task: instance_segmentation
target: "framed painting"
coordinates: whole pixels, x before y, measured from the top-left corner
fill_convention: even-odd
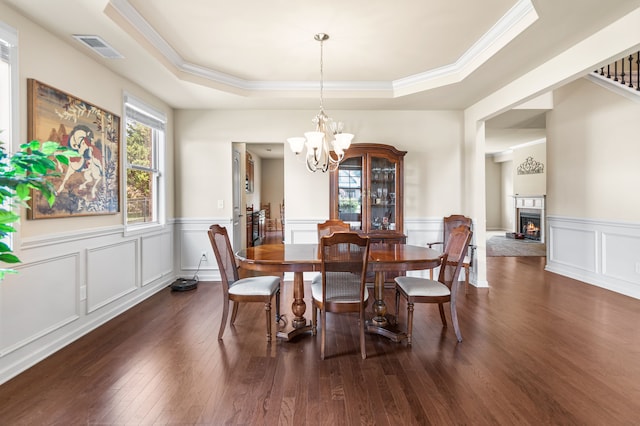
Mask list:
[[[55,203],[50,207],[45,199],[37,192],[33,192],[28,213],[28,219],[37,219],[114,214],[119,213],[119,160],[120,138],[120,117],[85,101],[33,79],[28,79],[28,140],[55,141],[78,152],[79,156],[70,158],[69,165],[58,164],[59,176],[50,178],[56,193]]]

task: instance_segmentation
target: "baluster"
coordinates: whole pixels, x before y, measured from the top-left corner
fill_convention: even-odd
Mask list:
[[[600,70],[599,74],[602,76],[604,75],[604,67],[601,67]],[[599,70],[596,70],[596,74],[598,71]]]
[[[636,90],[639,91],[640,91],[640,51],[638,51],[636,55]]]
[[[633,62],[633,58],[631,54],[628,59],[629,63],[629,82],[628,87],[632,88],[633,86],[632,78],[633,76],[633,68],[632,64]]]
[[[618,63],[616,60],[614,63],[614,81],[619,81],[618,78],[618,73],[617,69],[618,67]]]
[[[607,65],[607,78],[610,79],[611,77],[610,69],[610,65],[611,64]]]
[[[625,79],[625,63],[624,58],[620,60],[621,64],[621,69],[622,67],[621,74],[621,84],[624,85],[626,84]]]

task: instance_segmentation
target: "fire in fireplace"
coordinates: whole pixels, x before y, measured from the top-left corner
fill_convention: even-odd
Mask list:
[[[526,211],[520,210],[519,216],[520,230],[526,239],[529,239],[539,241],[541,240],[541,216],[539,212],[530,210]]]

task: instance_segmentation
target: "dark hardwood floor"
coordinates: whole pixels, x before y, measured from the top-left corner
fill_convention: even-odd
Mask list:
[[[489,290],[460,292],[459,319],[464,341],[458,345],[452,327],[443,330],[436,306],[416,305],[413,347],[395,343],[377,335],[366,335],[368,359],[361,360],[355,316],[328,315],[327,360],[320,361],[320,338],[307,335],[290,342],[264,340],[263,307],[259,304],[242,305],[235,328],[227,329],[222,343],[217,340],[221,294],[219,283],[201,282],[195,291],[176,293],[166,289],[57,353],[0,387],[0,425],[166,424],[353,424],[389,425],[412,424],[534,425],[545,424],[580,425],[627,425],[640,424],[640,301],[543,271],[544,257],[497,257],[488,259]],[[283,287],[285,311],[290,312],[291,282]]]

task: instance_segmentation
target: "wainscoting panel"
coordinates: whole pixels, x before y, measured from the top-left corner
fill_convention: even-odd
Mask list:
[[[87,250],[87,312],[91,313],[117,299],[136,290],[138,273],[137,272],[138,259],[137,240],[131,240],[120,243]]]
[[[18,268],[19,275],[10,274],[0,285],[0,340],[1,344],[0,355],[5,355],[50,333],[77,319],[79,315],[78,279],[79,253],[75,253],[29,264]],[[24,305],[23,301],[28,301],[28,307]],[[47,275],[46,281],[40,278]]]
[[[173,245],[174,225],[172,221],[164,226],[153,226],[126,231],[123,225],[26,238],[16,241],[16,251],[23,262],[16,267],[19,273],[7,276],[0,286],[0,384],[4,382],[157,292],[165,289],[175,278],[173,255],[177,250]]]
[[[141,252],[142,286],[145,286],[167,275],[173,274],[173,247],[172,234],[168,232],[141,237]]]
[[[546,270],[563,275],[626,295],[640,299],[640,224],[615,222],[553,216],[547,216],[549,253],[547,260]]]
[[[625,281],[631,284],[640,285],[640,271],[636,270],[640,262],[640,240],[639,236],[631,236],[627,234],[623,234],[603,231],[602,236],[602,260],[603,258],[602,271],[603,275],[610,278]]]
[[[440,241],[442,240],[443,230],[443,218],[411,219],[405,219],[404,221],[405,233],[407,236],[407,244],[422,246],[426,246],[428,243]]]
[[[187,278],[192,278],[197,275],[200,280],[217,281],[221,279],[214,253],[209,240],[207,232],[211,224],[218,224],[226,228],[231,242],[233,243],[233,222],[228,218],[197,218],[195,219],[182,219],[176,222],[176,240],[175,264],[180,266],[176,276]],[[201,259],[203,252],[206,256],[206,260]]]
[[[549,225],[549,230],[553,235],[550,240],[549,255],[550,261],[581,269],[592,273],[596,273],[598,268],[597,261],[597,231],[593,229],[580,229],[575,227],[574,224],[560,224],[556,223]]]

